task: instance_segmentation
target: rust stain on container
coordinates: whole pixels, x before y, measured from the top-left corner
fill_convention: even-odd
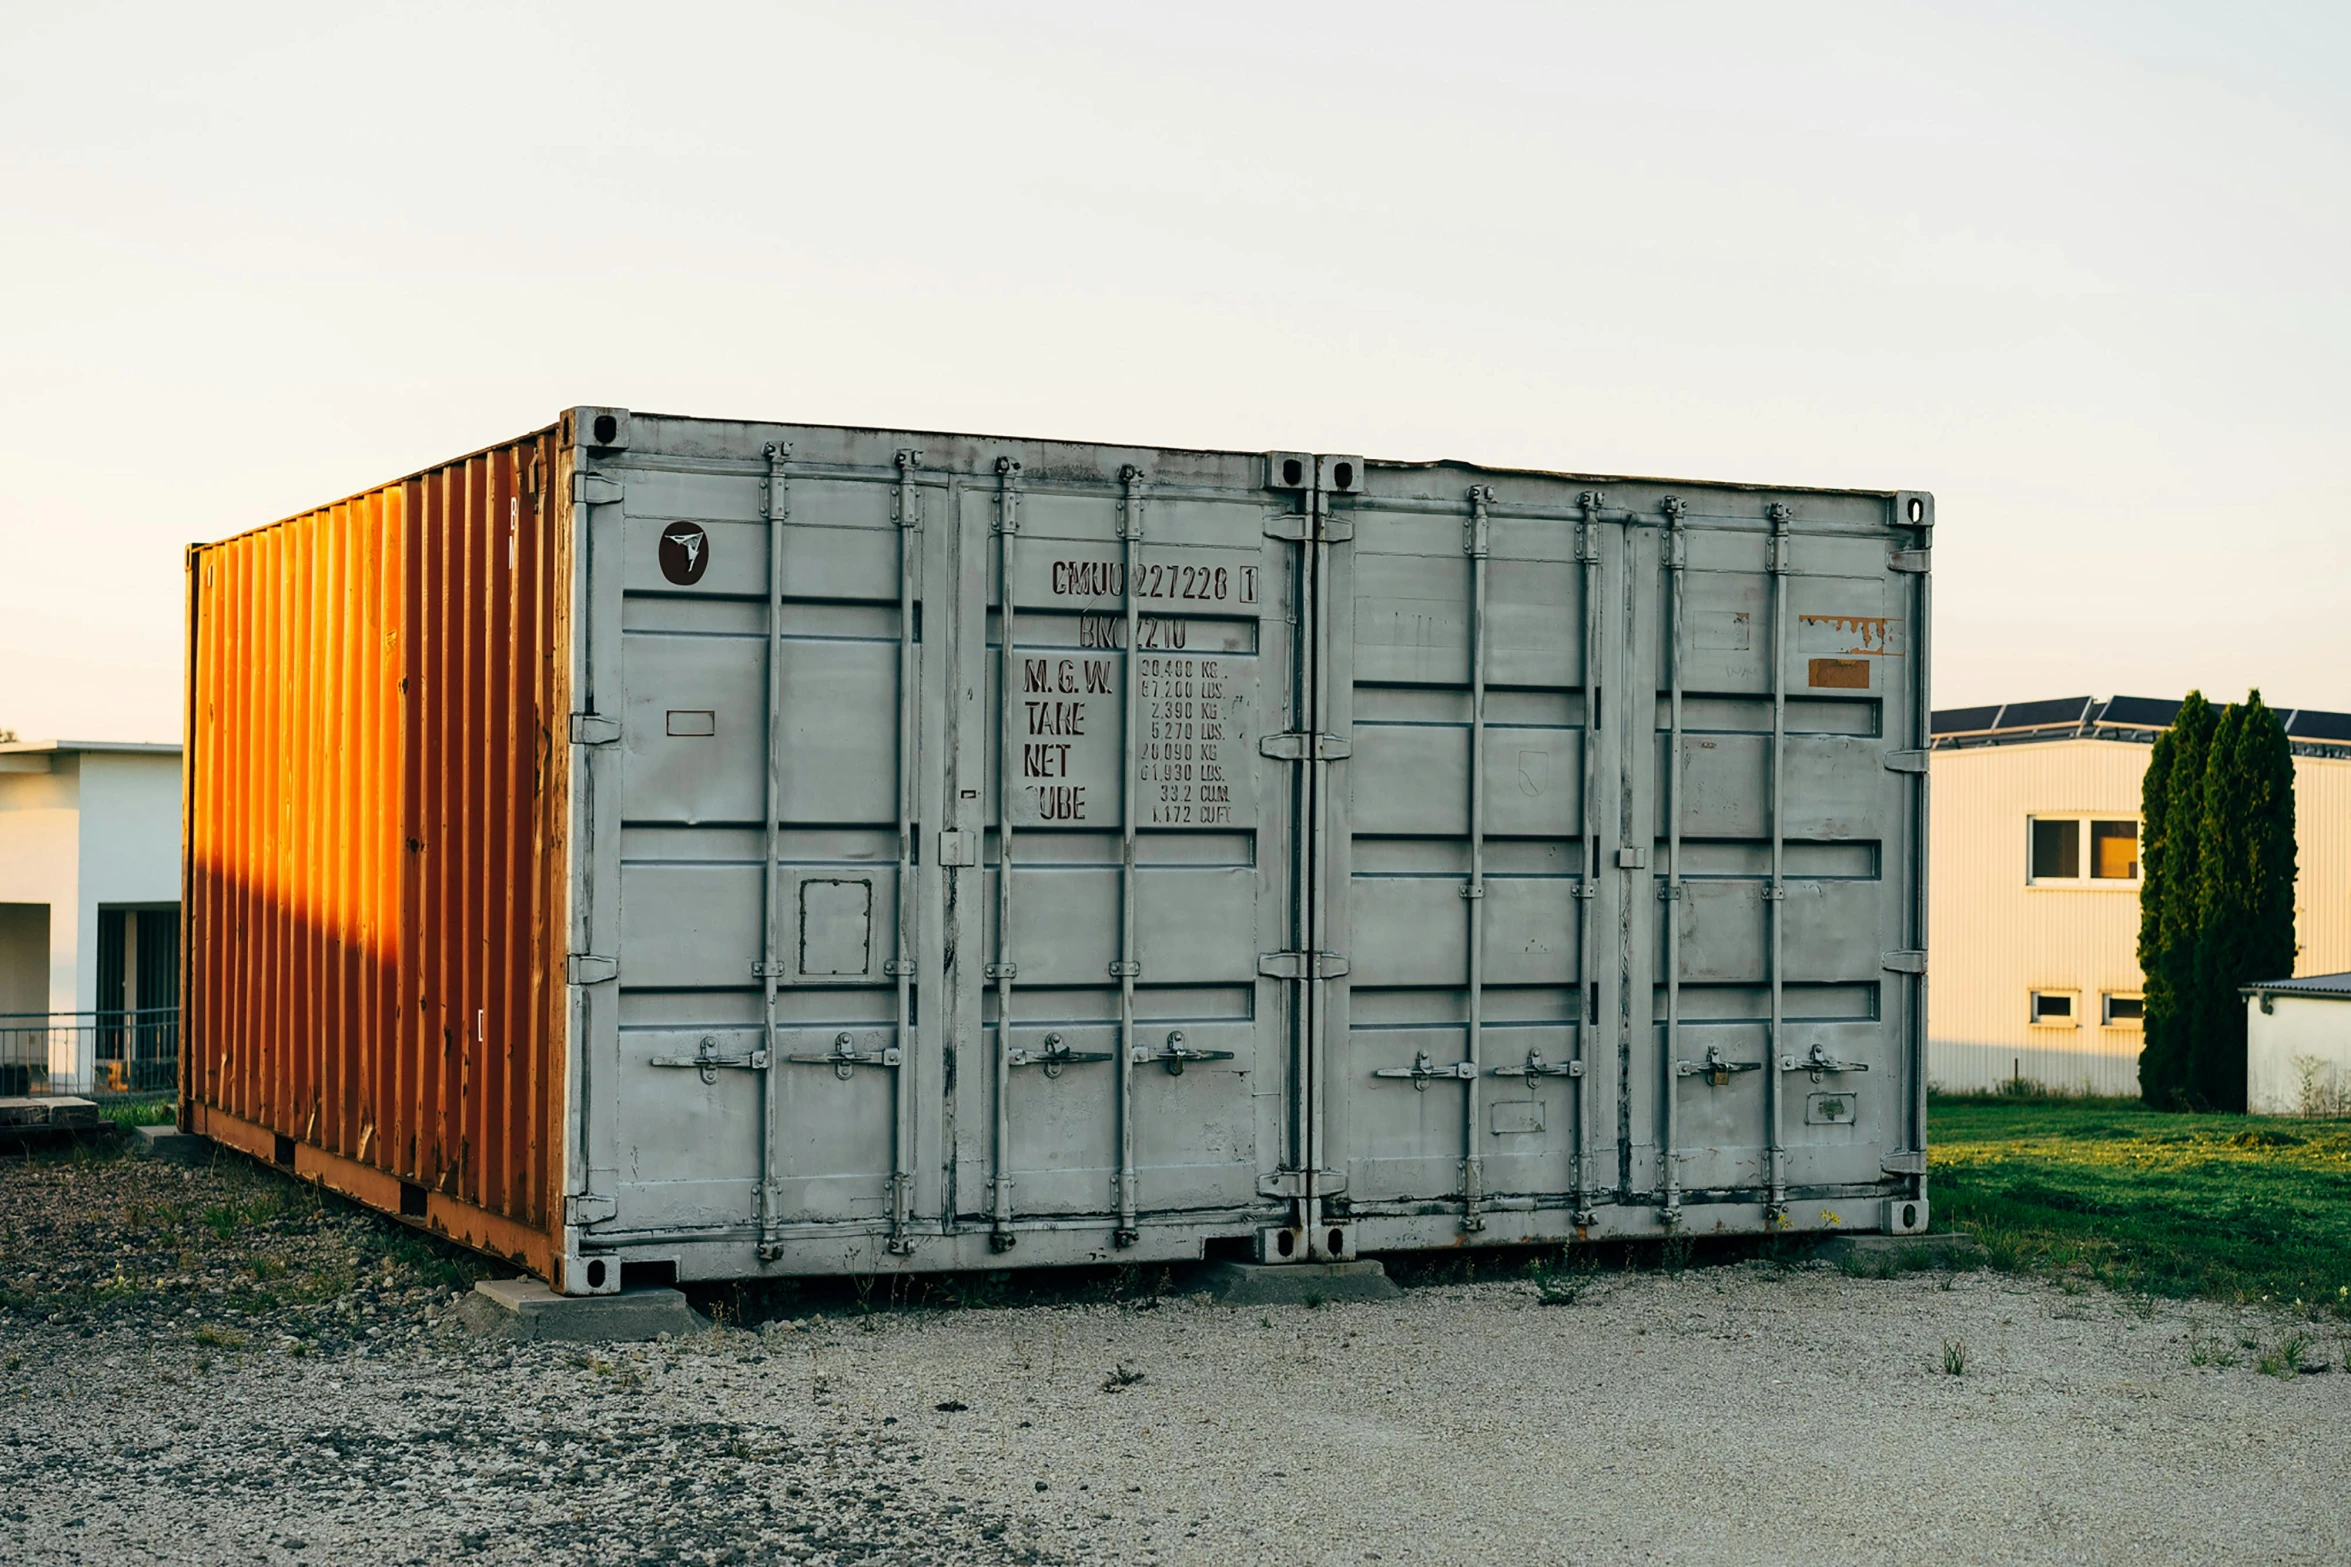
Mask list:
[[[1834,642],[1840,651],[1859,656],[1899,656],[1890,627],[1897,623],[1889,616],[1803,614],[1798,616],[1801,637],[1808,642],[1823,634]]]
[[[556,504],[559,447],[551,429],[189,553],[189,703],[185,771],[184,1123],[370,1203],[546,1272],[561,1222],[563,1009],[563,772],[547,765],[566,705],[567,513]]]
[[[1808,684],[1815,688],[1868,690],[1871,683],[1870,664],[1864,659],[1813,658],[1809,661]]]

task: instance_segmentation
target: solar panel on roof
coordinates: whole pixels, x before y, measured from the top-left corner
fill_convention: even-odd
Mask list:
[[[1990,728],[2001,711],[1999,704],[1939,710],[1932,713],[1931,733],[1938,735],[1977,732]]]
[[[2293,714],[2293,721],[2288,727],[2288,734],[2295,738],[2346,741],[2351,741],[2351,714],[2306,710],[2302,710]]]
[[[2101,716],[2102,723],[2161,729],[2170,725],[2182,704],[2179,700],[2117,695],[2110,700]]]
[[[2007,730],[2020,728],[2079,723],[2086,715],[2094,699],[2085,696],[2008,704],[2001,718],[2001,728]]]

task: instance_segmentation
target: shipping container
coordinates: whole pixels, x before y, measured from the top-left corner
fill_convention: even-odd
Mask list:
[[[1328,454],[1197,451],[693,419],[583,406],[543,431],[189,554],[185,1124],[585,1293],[648,1280],[1251,1256],[1282,1262],[1386,1251],[1700,1234],[1924,1227],[1925,830],[1931,496],[1578,476]]]

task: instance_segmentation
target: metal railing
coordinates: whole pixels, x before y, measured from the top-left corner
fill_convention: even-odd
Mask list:
[[[177,1088],[180,1010],[170,1007],[65,1013],[0,1014],[0,1095],[151,1095]]]

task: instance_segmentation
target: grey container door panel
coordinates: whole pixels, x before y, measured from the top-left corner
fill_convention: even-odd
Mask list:
[[[1655,970],[1635,1078],[1674,1096],[1672,1163],[1685,1194],[1771,1188],[1776,1141],[1781,1189],[1879,1183],[1881,1150],[1904,1145],[1911,1070],[1903,1048],[1911,988],[1884,967],[1885,955],[1908,944],[1916,891],[1904,848],[1918,831],[1913,780],[1888,768],[1888,752],[1913,745],[1917,674],[1911,657],[1912,579],[1893,571],[1885,534],[1811,527],[1799,502],[1784,545],[1786,625],[1775,629],[1768,521],[1728,528],[1715,518],[1692,518],[1687,534],[1682,643],[1671,637],[1671,571],[1635,590],[1660,607],[1652,714],[1656,867],[1666,869],[1673,832],[1681,833],[1681,893],[1647,921],[1639,953]],[[1775,842],[1783,887],[1777,972],[1773,968],[1771,879]],[[1784,703],[1777,810],[1772,791],[1774,684]],[[1682,685],[1683,734],[1678,758],[1668,735],[1672,673]],[[1846,1072],[1789,1072],[1816,1047]],[[1679,986],[1679,1046],[1666,1044],[1668,992]],[[1669,921],[1678,935],[1678,969],[1666,936]],[[1704,1072],[1711,1058],[1745,1070]],[[1875,1224],[1875,1214],[1856,1210],[1850,1222]]]
[[[938,821],[943,708],[949,659],[924,659],[925,581],[950,581],[951,508],[928,491],[927,525],[910,536],[897,525],[898,477],[884,452],[867,472],[792,476],[782,543],[783,600],[772,606],[764,464],[729,473],[670,471],[650,463],[618,470],[627,490],[616,670],[599,688],[622,693],[618,755],[623,820],[617,927],[621,1026],[604,1059],[617,1142],[619,1232],[668,1233],[890,1223],[901,1179],[912,1211],[936,1214],[943,1197],[938,1167],[904,1145],[938,1144],[944,980],[934,856],[902,872],[897,847],[900,779],[912,778],[920,815]],[[914,927],[913,1028],[902,1028],[895,1002],[902,896]],[[771,743],[781,756],[771,916],[765,821]],[[777,963],[774,1034],[764,1025],[760,968],[771,918]],[[770,619],[784,710],[778,745],[769,736]],[[913,687],[917,747],[901,755],[901,679]],[[681,581],[663,541],[696,535],[694,569]],[[899,613],[902,579],[915,597],[911,620]]]
[[[1348,514],[1353,540],[1330,547],[1330,711],[1324,725],[1347,739],[1349,756],[1331,768],[1333,804],[1321,871],[1347,973],[1329,984],[1321,1092],[1324,1162],[1342,1184],[1324,1205],[1325,1214],[1423,1212],[1430,1203],[1467,1205],[1466,1192],[1553,1207],[1574,1200],[1579,1150],[1612,1180],[1617,1162],[1613,1046],[1601,1042],[1618,1008],[1615,877],[1585,877],[1587,827],[1615,843],[1623,770],[1605,692],[1621,648],[1587,679],[1585,578],[1571,491],[1529,489],[1516,504],[1554,515],[1514,514],[1509,496],[1488,511],[1483,622],[1467,540],[1470,504],[1360,502]],[[1601,604],[1618,602],[1623,583],[1623,528],[1603,521],[1591,530],[1601,561]],[[1485,777],[1476,920],[1472,920],[1472,746]],[[1600,1007],[1592,1014],[1582,956],[1587,935],[1599,951]],[[1474,653],[1483,636],[1484,723],[1476,723]],[[1470,993],[1472,924],[1481,955],[1475,1008]],[[1596,1095],[1588,1129],[1579,1131],[1579,1094]],[[1554,1075],[1583,1051],[1585,1078]]]
[[[1297,578],[1289,547],[1266,534],[1269,500],[1261,491],[1150,490],[1076,486],[1056,480],[1016,492],[1017,532],[991,539],[986,690],[988,833],[977,880],[979,945],[992,969],[980,1039],[959,1079],[963,1212],[1010,1245],[1026,1225],[1094,1217],[1122,1235],[1127,1224],[1225,1222],[1266,1206],[1259,1183],[1281,1163],[1290,1034],[1281,983],[1260,973],[1259,956],[1284,945],[1298,845],[1286,764],[1259,744],[1291,724]],[[1123,843],[1131,789],[1135,840],[1131,872]],[[1008,838],[1010,924],[1001,916]],[[1139,542],[1121,537],[1130,516],[1141,522]],[[1012,559],[1009,618],[1002,565]]]

